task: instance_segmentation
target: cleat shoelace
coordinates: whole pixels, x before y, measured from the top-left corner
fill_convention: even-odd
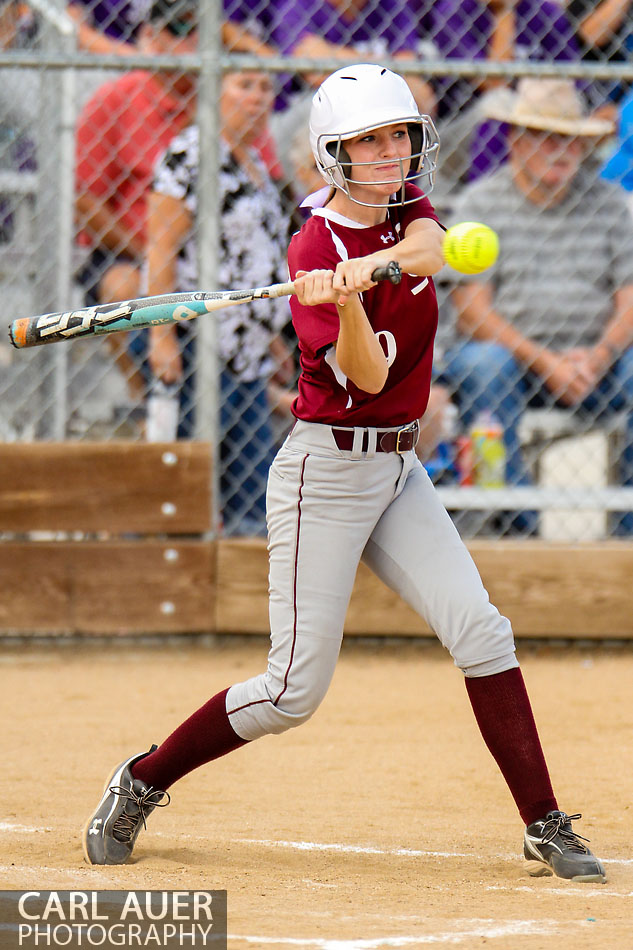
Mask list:
[[[549,844],[556,836],[560,837],[565,848],[576,853],[586,854],[590,852],[581,842],[590,840],[579,835],[572,830],[571,825],[572,821],[581,819],[582,815],[578,814],[568,816],[563,814],[559,816],[550,818],[545,821],[543,825],[543,844]]]
[[[111,786],[109,790],[126,801],[131,801],[138,807],[138,813],[129,815],[125,809],[117,818],[112,827],[112,834],[118,841],[127,842],[131,840],[141,821],[146,830],[146,817],[154,807],[166,807],[170,802],[170,793],[152,789],[152,787],[146,788],[138,795],[133,788],[126,788],[122,786]]]

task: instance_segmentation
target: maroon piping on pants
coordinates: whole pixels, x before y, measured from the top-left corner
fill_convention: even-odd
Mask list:
[[[287,689],[288,679],[294,656],[296,642],[297,628],[297,596],[298,555],[301,519],[301,514],[302,492],[304,484],[304,475],[306,463],[309,456],[308,454],[303,457],[300,476],[300,481],[297,504],[297,530],[294,559],[293,586],[293,609],[294,613],[293,624],[293,638],[290,656],[284,679],[284,684],[283,688],[275,700],[272,701],[273,705],[277,705]],[[242,710],[252,706],[264,703],[271,702],[271,700],[265,699],[250,702],[227,712],[229,716]]]
[[[290,656],[284,679],[284,687],[273,703],[276,707],[287,689],[289,675],[293,660],[295,651],[297,631],[297,587],[298,565],[298,555],[300,538],[302,493],[304,484],[304,473],[308,455],[303,458],[301,470],[297,506],[297,528],[294,561],[293,586],[293,638]]]

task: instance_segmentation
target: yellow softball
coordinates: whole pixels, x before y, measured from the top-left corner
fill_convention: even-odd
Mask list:
[[[494,264],[498,256],[499,248],[498,236],[494,230],[484,224],[476,222],[462,222],[449,228],[444,236],[443,251],[446,262],[454,269],[465,274],[478,274]]]

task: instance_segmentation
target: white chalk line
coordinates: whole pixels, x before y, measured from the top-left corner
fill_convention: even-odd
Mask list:
[[[339,885],[325,882],[321,882],[306,878],[307,879],[302,879],[301,883],[305,884],[306,886],[311,887],[317,889],[319,888],[324,889],[337,889]]]
[[[452,852],[410,849],[406,848],[382,849],[375,846],[359,846],[340,843],[325,843],[301,841],[254,839],[239,838],[231,841],[235,844],[248,844],[267,847],[277,847],[305,851],[317,851],[359,854],[413,857],[468,858],[480,861],[500,860],[516,862],[519,855],[518,853],[500,853],[484,855],[468,852]],[[633,859],[602,859],[604,864],[621,865],[633,865]]]
[[[29,834],[40,833],[45,833],[53,831],[53,829],[48,827],[42,827],[28,826],[16,823],[6,822],[0,822],[0,833],[6,832],[13,833]]]
[[[360,846],[337,843],[326,843],[280,840],[238,839],[234,839],[233,843],[249,844],[267,847],[278,847],[304,851],[325,851],[355,854],[382,855],[413,857],[443,857],[470,858],[478,860],[489,860],[490,856],[486,856],[470,853],[417,850],[405,848],[383,849],[373,846]],[[506,860],[516,860],[516,855],[495,855]]]
[[[426,944],[451,944],[456,945],[476,938],[492,939],[523,936],[550,936],[570,931],[570,922],[561,923],[554,920],[532,920],[500,922],[487,920],[479,921],[474,920],[464,921],[464,929],[409,936],[389,936],[357,939],[272,937],[229,934],[228,941],[239,941],[261,945],[271,945],[307,948],[314,950],[380,950]],[[586,921],[575,926],[586,927]]]
[[[633,898],[633,892],[622,892],[614,891],[603,885],[598,888],[588,888],[586,884],[582,884],[581,889],[574,887],[547,887],[546,894],[573,896],[592,897],[599,896],[625,898]],[[484,890],[491,891],[503,891],[522,892],[536,894],[540,894],[544,893],[541,888],[537,888],[527,885],[512,886],[508,885],[488,885]]]
[[[273,839],[256,839],[241,838],[232,840],[232,844],[247,844],[266,847],[276,847],[304,851],[314,851],[407,857],[469,858],[478,861],[494,859],[508,861],[517,861],[517,854],[504,854],[482,855],[470,852],[452,852],[403,848],[383,849],[373,846],[361,846],[338,843],[330,843]],[[50,827],[29,826],[10,822],[0,822],[0,833],[21,834],[52,833],[54,829]],[[155,832],[154,836],[188,840],[209,841],[209,837],[187,834],[170,835],[163,832]],[[633,859],[608,859],[602,859],[604,864],[627,866],[633,865]],[[0,871],[4,870],[0,865]]]

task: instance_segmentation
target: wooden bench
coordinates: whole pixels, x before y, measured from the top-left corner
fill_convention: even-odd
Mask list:
[[[0,445],[0,576],[3,580],[0,601],[0,630],[6,633],[177,633],[212,630],[214,625],[215,556],[211,531],[211,455],[208,443],[182,442],[167,445],[120,442],[15,443]]]

